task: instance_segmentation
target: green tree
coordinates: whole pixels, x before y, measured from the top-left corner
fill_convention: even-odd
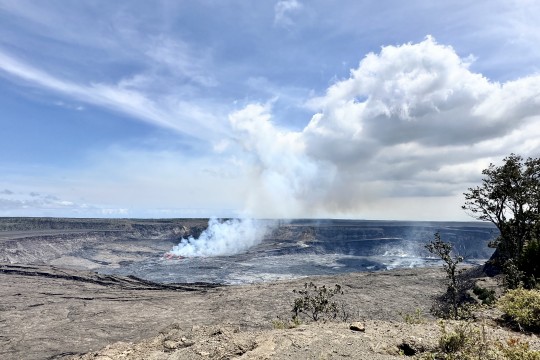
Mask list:
[[[465,194],[465,204],[461,207],[476,219],[491,222],[498,228],[500,235],[495,242],[496,250],[493,259],[503,265],[509,260],[517,264],[520,269],[526,268],[525,264],[529,263],[528,259],[524,257],[524,253],[536,253],[540,230],[540,158],[529,158],[525,160],[519,155],[512,154],[503,160],[503,164],[499,167],[492,164],[486,169],[482,171],[484,177],[480,186],[469,188]],[[531,251],[523,251],[527,249]]]

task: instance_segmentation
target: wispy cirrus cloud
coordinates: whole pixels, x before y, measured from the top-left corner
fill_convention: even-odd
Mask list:
[[[150,40],[145,53],[152,61],[152,68],[156,71],[160,71],[164,68],[168,69],[178,80],[185,79],[203,87],[213,87],[218,84],[217,80],[208,72],[207,68],[210,62],[210,56],[207,51],[194,49],[185,42],[177,39],[171,39],[163,35],[154,37]]]
[[[82,84],[62,79],[25,63],[3,52],[0,52],[0,71],[13,80],[23,82],[28,85],[47,89],[84,103],[91,104],[107,108],[111,110],[127,114],[136,119],[144,121],[157,126],[172,129],[195,138],[210,140],[225,130],[209,110],[200,108],[194,103],[174,97],[166,97],[161,94],[161,98],[153,98],[142,91],[132,89],[124,83],[114,84],[96,83]]]
[[[138,5],[128,9],[118,4],[102,4],[99,9],[90,4],[82,5],[67,5],[54,1],[46,5],[23,0],[19,2],[4,2],[0,4],[0,19],[4,18],[9,29],[15,29],[9,36],[0,36],[0,74],[19,85],[36,87],[50,92],[58,98],[52,101],[60,106],[72,107],[78,110],[86,110],[84,104],[94,105],[158,127],[169,129],[196,139],[211,141],[222,136],[227,130],[220,118],[223,106],[204,90],[215,86],[219,83],[212,71],[213,61],[211,49],[184,41],[181,36],[167,32],[165,22],[154,21],[154,11],[141,11],[147,7]],[[95,11],[104,11],[108,14],[98,21],[90,14]],[[20,45],[31,41],[35,47],[34,52]],[[169,7],[168,2],[163,2],[156,7]],[[73,101],[80,103],[75,106],[64,105]]]

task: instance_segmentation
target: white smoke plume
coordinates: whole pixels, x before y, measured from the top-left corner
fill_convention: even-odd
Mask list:
[[[376,208],[369,203],[376,203],[385,214],[403,205],[408,213],[420,212],[424,205],[442,211],[429,202],[431,198],[442,197],[455,200],[467,186],[475,184],[482,169],[512,152],[535,157],[540,150],[538,139],[540,135],[540,75],[536,74],[503,83],[495,82],[471,70],[472,57],[461,58],[452,47],[439,44],[430,36],[420,43],[383,47],[378,54],[370,53],[350,72],[350,76],[333,84],[325,93],[305,103],[315,113],[301,130],[282,129],[274,123],[271,104],[250,104],[228,115],[232,136],[230,153],[243,171],[243,185],[248,189],[244,211],[251,216],[271,218],[316,217],[360,214],[367,208],[371,217],[376,216]],[[245,249],[261,240],[256,238],[264,233],[252,227],[253,222],[244,220],[220,224],[214,220],[201,238],[183,241],[176,250],[185,255],[231,254]],[[407,197],[416,200],[407,202],[398,199]]]
[[[169,254],[174,256],[193,257],[227,256],[244,252],[250,248],[260,243],[267,232],[270,228],[268,222],[264,222],[250,219],[234,219],[222,221],[213,218],[209,220],[208,228],[197,238],[191,237],[182,240],[179,244],[173,247]]]

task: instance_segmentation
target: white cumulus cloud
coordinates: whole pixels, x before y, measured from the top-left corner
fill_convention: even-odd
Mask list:
[[[431,36],[419,43],[383,47],[379,54],[369,53],[351,73],[349,78],[336,82],[322,96],[311,99],[309,104],[316,112],[303,131],[290,131],[276,127],[272,122],[271,108],[253,103],[229,117],[245,151],[249,153],[255,163],[258,186],[254,190],[259,208],[269,203],[277,216],[289,215],[298,216],[308,213],[346,213],[366,206],[371,197],[428,196],[453,196],[466,190],[467,186],[479,179],[481,169],[513,151],[526,155],[538,156],[540,146],[536,136],[540,135],[540,75],[534,75],[499,84],[469,70],[471,57],[461,58],[452,47],[438,44]]]

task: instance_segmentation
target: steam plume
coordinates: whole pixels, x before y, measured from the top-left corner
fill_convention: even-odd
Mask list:
[[[269,218],[319,217],[323,215],[357,214],[369,210],[372,217],[375,210],[370,201],[382,206],[386,214],[404,203],[397,197],[411,197],[434,209],[431,198],[442,197],[455,201],[464,183],[473,182],[489,156],[498,156],[500,151],[526,154],[538,152],[538,143],[532,135],[540,132],[537,121],[540,108],[540,75],[534,75],[500,84],[470,70],[470,59],[460,57],[451,46],[439,45],[431,36],[419,43],[383,47],[379,54],[370,53],[351,72],[349,78],[341,80],[329,87],[324,95],[311,99],[306,105],[316,112],[302,130],[283,129],[274,123],[270,104],[249,104],[229,115],[231,135],[229,151],[236,161],[251,170],[244,173],[249,191],[245,199],[244,211],[250,215]],[[215,219],[209,222],[209,228],[197,239],[185,239],[172,252],[184,256],[228,255],[243,251],[260,242],[265,231],[249,220],[219,222]],[[406,208],[409,214],[412,205],[407,203]]]
[[[168,253],[176,256],[197,257],[231,255],[243,252],[260,243],[269,229],[269,224],[250,219],[235,219],[223,221],[214,218],[209,220],[208,228],[197,238],[191,237],[184,239]]]

